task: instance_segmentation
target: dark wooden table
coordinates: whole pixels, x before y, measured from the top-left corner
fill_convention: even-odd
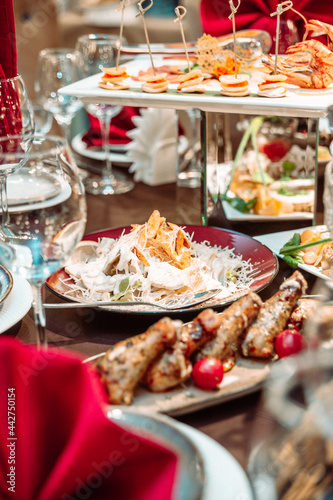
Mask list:
[[[167,220],[180,224],[201,224],[200,199],[200,190],[177,188],[174,184],[152,187],[138,183],[130,193],[117,196],[87,196],[88,212],[87,234],[107,228],[123,227],[135,223],[144,223],[154,209],[158,209]],[[81,353],[85,356],[89,356],[100,353],[119,340],[143,331],[151,323],[151,319],[123,315],[102,311],[73,309],[75,310],[47,311],[47,327],[49,344]],[[192,426],[212,437],[229,451],[245,469],[252,444],[251,433],[254,423],[264,425],[267,420],[267,415],[262,405],[260,391],[235,400],[179,417],[179,420]],[[21,340],[28,343],[35,343],[35,330],[31,311],[19,324],[6,334],[15,335]],[[251,235],[267,233],[289,228],[289,227],[269,223],[257,225],[253,223],[246,226],[236,226],[231,228]],[[292,270],[280,260],[280,269],[275,281],[259,294],[265,300],[276,291],[284,278],[290,276]],[[46,290],[46,301],[62,301]],[[319,203],[317,222],[322,223],[322,207]],[[315,280],[312,276],[306,275],[310,290]],[[293,221],[294,228],[300,227],[300,221]]]

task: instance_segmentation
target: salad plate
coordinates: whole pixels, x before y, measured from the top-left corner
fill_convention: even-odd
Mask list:
[[[273,233],[263,234],[265,235],[256,236],[255,239],[268,247],[276,255],[281,258],[284,257],[279,252],[282,247],[292,238],[295,233],[302,233],[307,229],[311,229],[321,231],[327,231],[326,226],[322,225],[318,226],[310,226],[307,228],[296,229],[285,231]],[[301,269],[317,277],[325,279],[332,279],[322,274],[320,267],[316,267],[313,265],[308,265],[303,263],[299,263],[298,266]]]
[[[210,247],[217,247],[233,249],[235,255],[241,256],[242,260],[248,262],[252,267],[251,271],[253,278],[248,286],[243,287],[231,294],[218,295],[194,308],[179,309],[175,312],[159,310],[155,308],[146,306],[140,306],[138,301],[138,308],[126,307],[126,302],[119,302],[119,307],[115,306],[109,309],[103,306],[103,310],[107,310],[114,313],[157,315],[173,315],[182,312],[198,311],[207,307],[211,307],[223,309],[237,299],[247,294],[249,290],[257,292],[269,285],[275,277],[278,271],[278,260],[272,251],[264,245],[251,237],[236,232],[213,227],[201,226],[185,225],[181,227],[192,237],[192,241],[198,243],[207,242]],[[69,275],[62,269],[50,277],[46,282],[47,286],[53,293],[66,300],[81,302],[79,296],[72,293],[70,297],[68,295],[71,290],[69,280]],[[98,241],[102,238],[107,238],[118,239],[122,234],[130,232],[131,227],[123,227],[115,229],[95,233],[85,236],[83,240]]]

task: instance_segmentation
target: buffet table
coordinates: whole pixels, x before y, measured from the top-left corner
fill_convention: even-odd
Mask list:
[[[200,224],[200,208],[193,202],[199,190],[177,188],[174,183],[151,188],[139,182],[131,193],[117,196],[87,196],[88,206],[88,220],[86,234],[106,228],[123,227],[135,222],[140,223],[145,222],[153,209],[157,209],[170,221],[180,224]],[[152,318],[106,312],[92,309],[65,309],[61,310],[47,310],[47,325],[49,345],[81,353],[83,357],[89,357],[105,351],[111,345],[120,340],[144,331],[152,322]],[[255,392],[230,401],[175,418],[198,429],[215,440],[223,446],[236,458],[243,468],[246,468],[249,452],[252,445],[251,430],[255,421],[263,430],[267,421],[267,414],[262,408],[259,389]],[[31,311],[22,321],[7,333],[27,343],[35,343],[35,327]],[[278,274],[272,283],[259,294],[264,300],[275,293],[283,280],[291,274],[292,270],[280,260],[280,266]],[[247,233],[252,235],[272,232],[272,223],[247,224]],[[45,298],[46,302],[63,302],[55,296],[47,289]],[[322,222],[322,206],[319,202],[317,218],[318,223]],[[315,280],[314,276],[304,274],[311,288]],[[189,320],[194,317],[193,312],[182,320]],[[299,222],[294,220],[294,228],[299,228]],[[232,229],[239,230],[238,226]]]

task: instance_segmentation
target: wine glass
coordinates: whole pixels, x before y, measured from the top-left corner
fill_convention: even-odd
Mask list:
[[[319,349],[315,351],[305,350],[299,354],[283,358],[274,363],[264,384],[262,407],[260,412],[265,418],[257,418],[251,433],[253,445],[247,468],[256,500],[275,500],[279,499],[308,500],[332,499],[333,485],[331,473],[331,460],[328,452],[331,448],[333,436],[333,364],[332,349]]]
[[[37,71],[37,75],[35,83],[35,90],[38,103],[47,111],[52,113],[57,123],[62,129],[64,136],[70,145],[70,126],[73,119],[77,113],[82,107],[82,103],[77,97],[61,95],[58,92],[59,89],[72,83],[79,79],[78,70],[78,62],[79,54],[70,49],[64,48],[58,48],[56,49],[45,49],[40,52],[38,58]]]
[[[33,304],[35,321],[38,333],[37,338],[37,346],[46,348],[47,342],[45,331],[45,315],[43,305],[43,284],[47,278],[64,265],[76,245],[81,239],[84,233],[87,211],[84,190],[77,167],[68,151],[68,144],[64,138],[53,136],[39,136],[38,145],[33,141],[30,149],[26,152],[22,151],[21,145],[21,136],[16,136],[17,149],[11,148],[11,153],[5,153],[7,163],[25,161],[19,173],[21,177],[21,185],[20,192],[24,193],[24,198],[16,202],[16,206],[10,208],[10,230],[4,234],[0,248],[0,263],[13,272],[19,273],[29,281],[33,290],[34,299]],[[0,138],[0,147],[8,142],[8,138]],[[11,144],[15,144],[15,136],[13,136]],[[38,163],[38,169],[34,168]]]
[[[51,112],[43,108],[40,104],[36,103],[33,106],[35,121],[35,133],[44,135],[49,133],[51,130],[53,122],[53,116]]]
[[[85,107],[88,112],[99,119],[101,129],[102,141],[105,154],[105,164],[102,172],[102,176],[93,176],[85,179],[85,185],[86,191],[92,194],[122,194],[131,190],[134,186],[133,182],[116,175],[112,170],[112,164],[110,156],[110,147],[109,140],[110,124],[112,117],[117,115],[121,111],[121,106],[105,104],[86,104]],[[116,35],[98,34],[87,34],[79,37],[76,44],[76,50],[82,57],[78,59],[79,67],[80,77],[84,78],[101,72],[101,68],[106,67],[113,67],[116,63],[116,50],[119,39]]]
[[[19,75],[15,77],[6,79],[0,79],[0,106],[1,110],[0,121],[0,137],[4,136],[7,137],[16,134],[22,134],[24,143],[22,146],[25,151],[29,143],[28,136],[34,132],[34,114],[32,104],[28,96],[24,82],[21,76]],[[7,178],[8,174],[12,173],[20,167],[20,163],[8,165],[2,160],[0,163],[0,189],[1,211],[2,216],[1,225],[3,227],[8,225],[9,219],[8,212],[7,189]]]

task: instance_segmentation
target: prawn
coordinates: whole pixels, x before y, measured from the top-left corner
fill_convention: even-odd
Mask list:
[[[320,41],[311,39],[295,44],[287,49],[287,53],[292,55],[304,52],[310,52],[311,56],[309,63],[310,79],[311,83],[310,87],[319,89],[322,88],[327,88],[333,81],[333,52]],[[292,56],[288,60],[289,64],[292,62]]]
[[[287,76],[287,83],[294,84],[302,88],[308,88],[323,89],[328,87],[333,81],[333,26],[329,24],[316,20],[310,20],[304,27],[314,32],[313,36],[317,36],[324,32],[329,38],[328,46],[317,40],[305,40],[289,47],[287,51],[288,57],[278,59],[277,68],[278,72]],[[266,59],[262,61],[265,65],[272,69],[274,63],[273,59],[266,56]]]

